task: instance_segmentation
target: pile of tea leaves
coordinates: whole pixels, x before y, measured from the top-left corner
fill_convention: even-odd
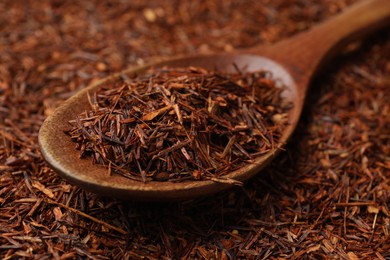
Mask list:
[[[107,1],[63,1],[1,0],[0,5],[0,159],[0,259],[258,259],[390,259],[390,35],[387,28],[356,44],[351,45],[313,79],[299,123],[286,147],[267,168],[244,185],[207,197],[175,203],[155,203],[120,200],[91,193],[69,183],[53,171],[40,153],[38,141],[38,132],[43,121],[68,98],[87,86],[114,73],[150,62],[156,57],[168,58],[174,56],[227,52],[281,41],[332,17],[360,0],[316,1],[289,0],[257,1],[212,0],[202,1],[157,0]]]
[[[177,181],[215,179],[252,162],[254,158],[276,150],[276,145],[283,129],[287,123],[287,112],[291,105],[282,98],[284,87],[280,81],[274,80],[271,73],[265,71],[245,72],[223,73],[194,67],[178,68],[166,68],[152,69],[145,74],[131,79],[127,78],[118,82],[107,83],[95,93],[89,93],[90,110],[84,112],[70,122],[73,128],[67,132],[76,143],[81,157],[92,157],[94,163],[101,164],[108,168],[109,173],[117,173],[131,179],[145,182],[153,180],[162,181]]]

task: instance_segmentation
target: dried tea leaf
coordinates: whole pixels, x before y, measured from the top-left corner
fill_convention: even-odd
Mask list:
[[[167,106],[162,108],[161,108],[157,110],[153,111],[143,115],[142,120],[146,121],[150,121],[152,120],[159,115],[168,110],[172,108],[171,106]],[[129,120],[128,122],[130,122]]]
[[[39,182],[35,181],[33,181],[32,184],[33,187],[44,193],[47,197],[52,198],[54,198],[54,195],[52,191],[44,186],[44,185]]]
[[[374,206],[369,205],[367,208],[367,210],[369,213],[378,214],[379,212],[379,208]]]

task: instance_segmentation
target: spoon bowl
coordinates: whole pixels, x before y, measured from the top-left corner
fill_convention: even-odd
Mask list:
[[[79,158],[79,152],[75,148],[75,144],[64,131],[70,129],[69,121],[90,108],[88,100],[88,93],[96,92],[101,86],[119,79],[124,76],[130,77],[141,74],[151,68],[156,68],[165,66],[174,67],[185,67],[192,66],[227,72],[235,72],[234,63],[241,71],[252,72],[262,70],[270,71],[275,79],[281,80],[287,89],[283,92],[284,98],[292,104],[292,108],[288,113],[288,126],[284,129],[281,137],[276,145],[277,149],[256,158],[254,162],[224,176],[228,179],[243,182],[252,177],[267,165],[276,155],[288,140],[292,134],[298,122],[302,109],[307,89],[311,79],[317,70],[347,42],[388,24],[390,13],[390,1],[376,0],[369,0],[358,4],[343,13],[307,32],[301,34],[272,46],[261,46],[251,49],[228,53],[181,57],[161,61],[142,66],[131,68],[97,82],[82,90],[66,101],[51,114],[44,122],[39,133],[39,143],[44,158],[55,171],[71,183],[101,195],[128,199],[170,201],[181,200],[210,195],[234,186],[228,182],[206,180],[202,181],[166,182],[153,181],[145,183],[128,179],[120,175],[108,175],[106,168],[93,164],[91,160]],[[349,20],[359,14],[358,22]],[[340,22],[348,23],[348,26],[341,26]]]
[[[293,109],[289,110],[289,125],[284,132],[277,146],[281,148],[293,131],[293,122],[297,121],[300,113],[296,111],[299,107],[296,96],[296,85],[288,72],[280,65],[269,59],[260,56],[247,54],[234,54],[230,55],[221,54],[178,58],[129,69],[102,80],[82,90],[66,101],[45,121],[40,131],[40,144],[42,152],[46,160],[59,174],[70,182],[88,190],[104,195],[118,197],[126,199],[131,198],[146,200],[164,199],[169,200],[188,199],[194,197],[209,195],[233,186],[229,184],[207,180],[176,183],[151,181],[146,183],[132,180],[116,174],[109,176],[106,168],[91,163],[91,160],[79,159],[79,153],[75,148],[75,144],[63,131],[70,128],[69,122],[82,112],[91,109],[87,97],[88,93],[96,92],[101,86],[119,79],[124,76],[130,77],[136,74],[141,74],[148,69],[166,66],[173,67],[180,67],[197,66],[212,70],[231,72],[235,71],[233,64],[244,71],[257,71],[265,69],[273,73],[274,77],[283,81],[287,87],[285,98],[293,104]],[[254,163],[243,167],[226,175],[227,178],[243,181],[253,176],[266,165],[277,154],[270,152],[256,159]]]

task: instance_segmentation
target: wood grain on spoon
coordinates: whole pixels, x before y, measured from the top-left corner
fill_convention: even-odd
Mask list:
[[[182,200],[211,194],[232,187],[228,180],[244,181],[255,175],[275,157],[276,153],[270,153],[256,159],[254,163],[226,175],[228,181],[198,181],[178,183],[164,182],[152,182],[144,183],[130,180],[118,175],[108,176],[106,168],[96,165],[92,165],[89,160],[80,160],[72,142],[69,137],[63,131],[69,128],[68,122],[82,112],[89,109],[87,93],[97,90],[101,85],[122,77],[141,73],[149,68],[165,66],[180,67],[195,66],[226,71],[234,71],[233,64],[248,71],[265,70],[271,71],[275,77],[281,79],[287,87],[286,98],[292,102],[294,106],[290,111],[289,116],[290,125],[286,128],[278,144],[279,148],[283,146],[294,131],[299,119],[308,87],[313,75],[348,43],[389,24],[390,20],[390,1],[384,0],[368,0],[356,4],[342,13],[304,33],[271,46],[260,46],[247,50],[242,50],[235,53],[185,57],[180,57],[126,70],[96,83],[84,89],[68,100],[50,115],[42,125],[39,135],[39,141],[42,153],[47,162],[62,176],[70,182],[83,188],[99,194],[127,199],[156,200]]]

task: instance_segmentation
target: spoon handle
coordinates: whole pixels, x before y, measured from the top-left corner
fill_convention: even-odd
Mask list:
[[[371,32],[387,25],[390,23],[390,0],[366,0],[358,3],[332,18],[306,32],[301,33],[289,39],[282,41],[271,47],[267,52],[270,57],[281,62],[290,72],[298,82],[301,82],[300,86],[303,96],[306,91],[309,81],[319,68],[342,49],[347,44],[355,40],[365,36]]]

